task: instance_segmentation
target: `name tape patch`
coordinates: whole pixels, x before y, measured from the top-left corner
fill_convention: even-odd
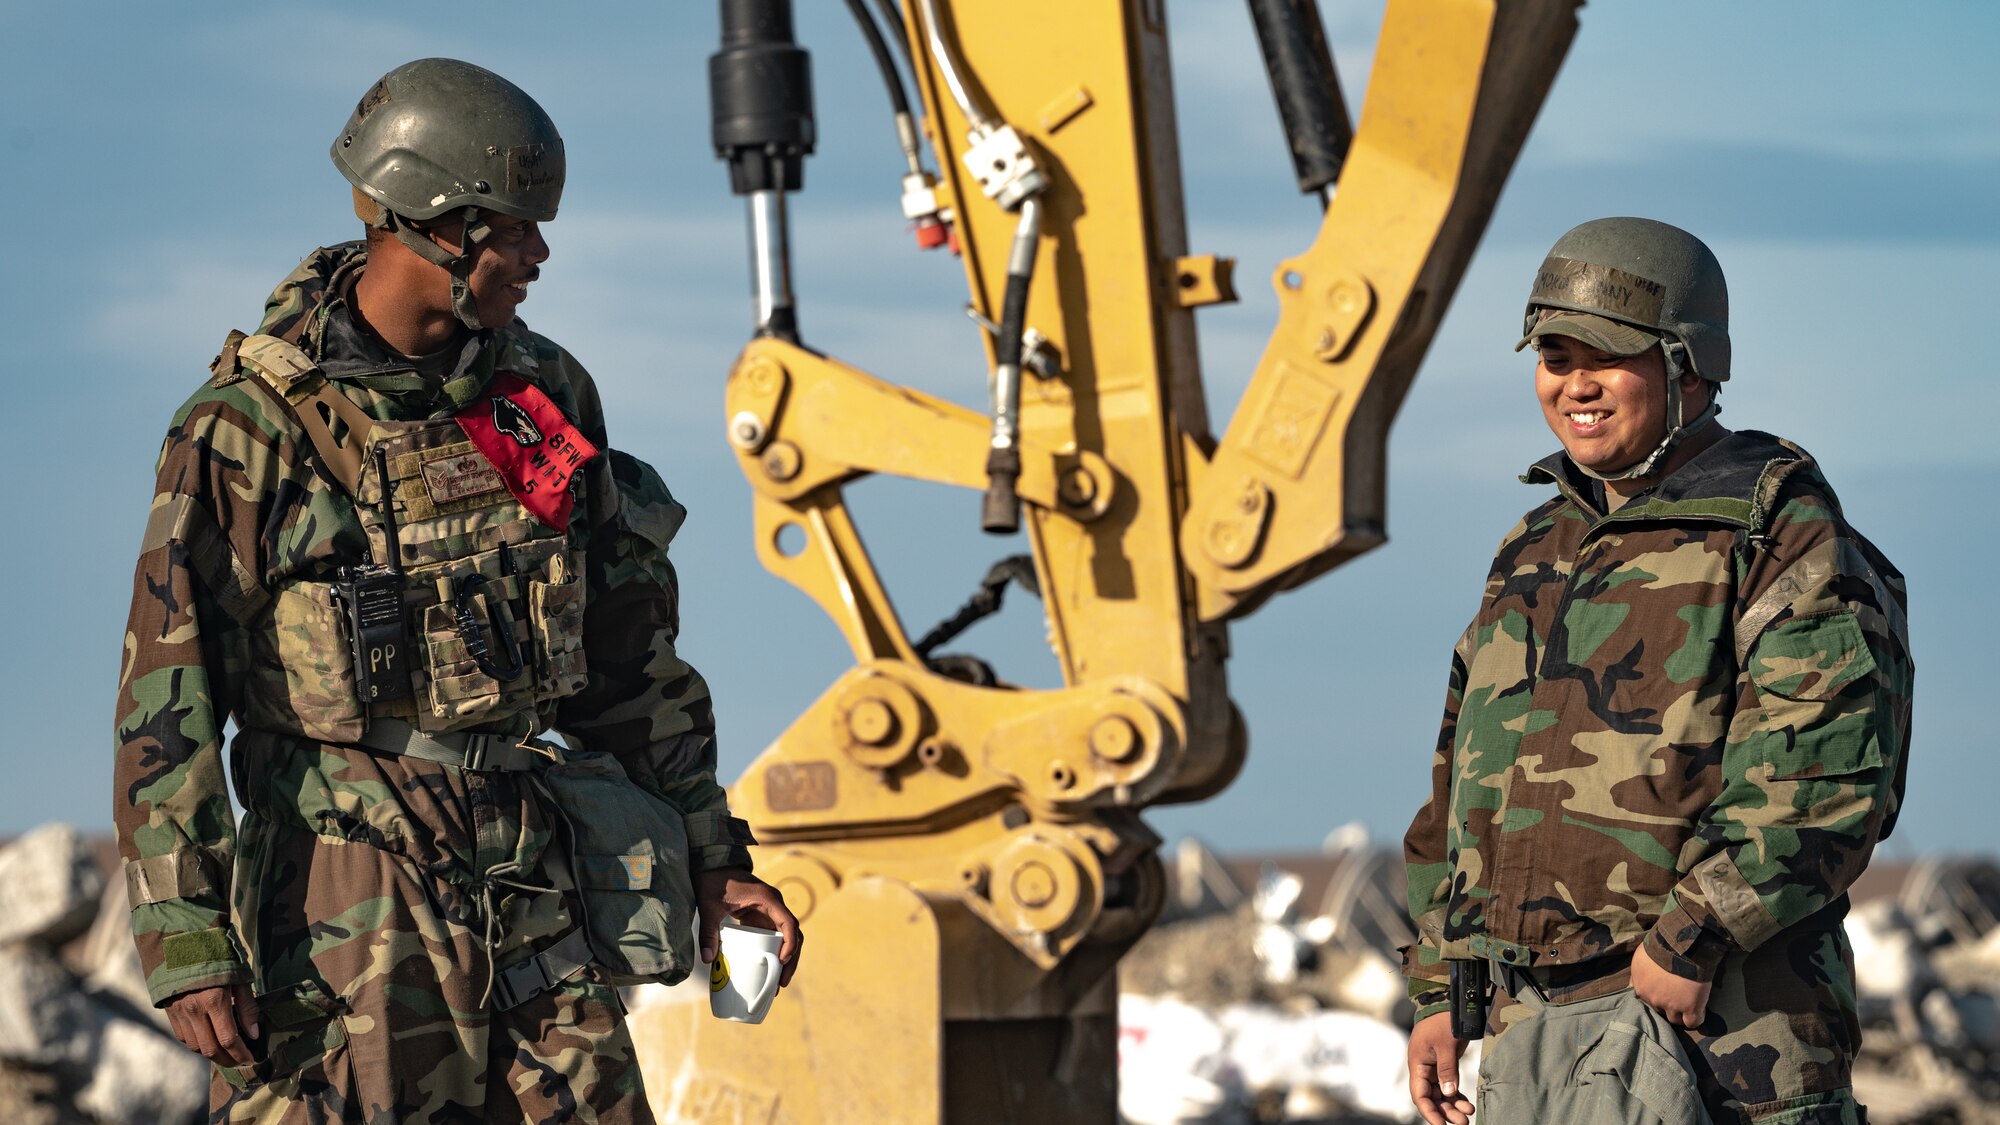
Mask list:
[[[433,504],[441,507],[467,498],[503,490],[506,486],[499,472],[480,453],[473,451],[439,457],[421,463],[421,473],[425,488]]]

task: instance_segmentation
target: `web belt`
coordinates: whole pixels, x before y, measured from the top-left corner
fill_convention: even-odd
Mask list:
[[[562,939],[536,954],[497,971],[492,983],[492,1003],[495,1010],[505,1011],[523,1003],[563,983],[589,966],[593,960],[587,935],[579,925]]]
[[[476,772],[523,772],[532,768],[539,762],[562,761],[561,746],[531,737],[477,732],[445,732],[433,735],[420,731],[405,720],[384,717],[373,719],[365,733],[354,744],[378,752],[436,762]]]
[[[1492,980],[1531,1012],[1539,1012],[1548,1004],[1547,994],[1542,983],[1527,970],[1495,958],[1488,958]]]
[[[1492,979],[1517,1000],[1527,1005],[1530,1010],[1540,1010],[1544,1005],[1581,1002],[1572,998],[1587,985],[1618,976],[1617,987],[1629,987],[1629,967],[1614,956],[1586,962],[1528,968],[1489,957]],[[1593,990],[1582,999],[1594,999],[1603,993]]]

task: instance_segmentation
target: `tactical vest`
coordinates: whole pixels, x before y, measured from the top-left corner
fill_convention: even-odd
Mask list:
[[[337,581],[291,580],[276,592],[271,628],[252,631],[253,678],[244,703],[244,726],[331,742],[359,741],[373,720],[392,716],[428,733],[476,729],[524,736],[549,727],[553,702],[581,690],[587,680],[583,636],[584,583],[581,535],[550,527],[529,512],[455,419],[376,421],[323,375],[302,350],[276,336],[231,336],[237,364],[284,405],[311,442],[322,471],[347,492],[363,529],[372,566],[358,582],[352,567]],[[400,589],[385,599],[383,582]]]

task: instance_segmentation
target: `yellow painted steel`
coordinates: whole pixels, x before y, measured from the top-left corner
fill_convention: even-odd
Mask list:
[[[1274,270],[1280,322],[1191,506],[1181,541],[1206,620],[1242,615],[1277,590],[1298,584],[1385,540],[1387,433],[1575,29],[1575,3],[1468,0],[1411,0],[1389,3],[1355,139],[1318,237],[1308,250]]]
[[[1162,0],[939,1],[944,32],[977,99],[1024,137],[1050,182],[1027,320],[1062,357],[1058,377],[1024,381],[1019,495],[1064,687],[1050,692],[974,686],[941,676],[918,659],[844,504],[844,487],[871,472],[984,488],[989,419],[796,346],[765,339],[746,347],[727,385],[728,434],[752,489],[759,560],[814,599],[841,628],[858,660],[737,781],[731,803],[757,830],[759,872],[786,893],[809,935],[802,971],[761,1028],[709,1020],[697,1004],[645,1007],[634,1017],[648,1089],[667,1120],[898,1123],[1115,1121],[1115,962],[1157,915],[1165,886],[1143,807],[1206,798],[1240,769],[1248,739],[1227,693],[1225,620],[1382,540],[1385,434],[1573,32],[1576,0],[1391,0],[1350,160],[1314,243],[1278,268],[1279,325],[1222,442],[1211,437],[1196,358],[1194,308],[1232,298],[1228,260],[1188,252]],[[961,161],[969,129],[930,54],[922,2],[905,4],[928,128],[958,232],[974,308],[997,322],[1016,217],[985,198]]]
[[[856,878],[814,913],[820,929],[872,935],[870,943],[834,941],[814,951],[815,970],[776,1001],[763,1025],[745,1025],[711,1018],[704,989],[679,990],[670,1000],[637,1010],[639,1058],[655,1113],[664,1120],[719,1125],[773,1125],[778,1122],[940,1121],[942,1091],[937,1085],[883,1080],[883,1060],[907,1060],[911,1071],[936,1073],[940,1022],[936,982],[926,973],[942,953],[923,898],[905,885],[887,878]],[[877,953],[885,946],[906,955],[887,959]],[[699,1053],[685,1052],[679,1044],[700,1042]]]

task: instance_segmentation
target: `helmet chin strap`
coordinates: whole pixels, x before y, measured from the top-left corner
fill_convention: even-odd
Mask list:
[[[478,207],[465,207],[461,213],[462,231],[460,252],[454,256],[398,215],[383,208],[387,229],[401,243],[428,261],[446,270],[451,279],[451,302],[454,315],[469,328],[476,331],[484,327],[478,316],[475,302],[469,286],[469,276],[477,256],[478,245],[491,233],[491,227],[482,220]]]
[[[1683,439],[1701,430],[1714,420],[1721,410],[1712,385],[1707,407],[1692,420],[1684,420],[1684,401],[1677,381],[1685,372],[1685,345],[1677,341],[1663,341],[1663,352],[1666,362],[1667,411],[1672,423],[1661,443],[1646,457],[1625,469],[1614,472],[1600,472],[1571,459],[1571,463],[1582,473],[1599,481],[1613,482],[1650,477]]]

